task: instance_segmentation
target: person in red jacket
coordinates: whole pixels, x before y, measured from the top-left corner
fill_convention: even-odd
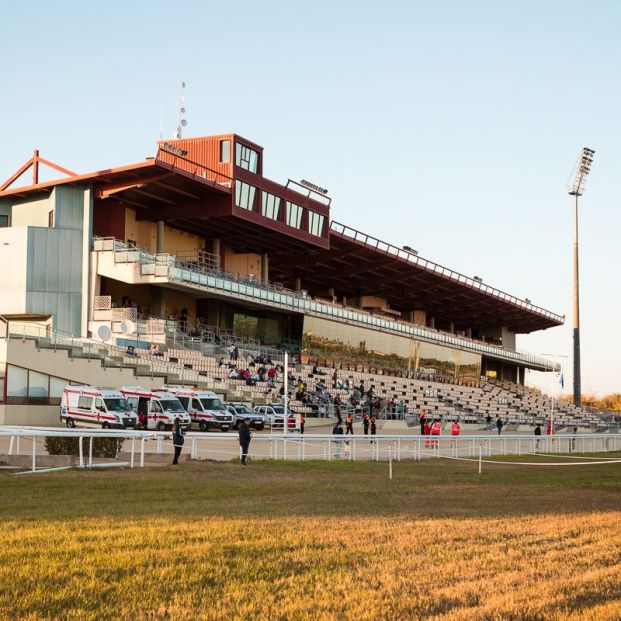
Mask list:
[[[436,437],[432,442],[432,446],[438,447],[439,446],[439,442],[437,438],[441,433],[441,426],[440,421],[436,419],[431,426],[431,435]]]
[[[423,426],[424,435],[426,436],[425,445],[425,446],[429,446],[430,442],[429,437],[431,433],[431,426],[428,419],[426,419]]]
[[[460,434],[461,430],[459,420],[458,422],[457,420],[452,422],[451,429],[451,434],[453,438],[451,442],[451,446],[454,447],[456,446],[457,442],[456,443],[457,438]]]

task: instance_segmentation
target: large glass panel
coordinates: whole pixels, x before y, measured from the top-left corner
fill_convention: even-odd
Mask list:
[[[7,397],[25,397],[27,393],[28,370],[11,365],[7,365]]]
[[[235,200],[236,206],[253,212],[256,188],[246,183],[240,181],[236,181],[235,188]]]
[[[308,232],[316,236],[322,236],[324,219],[324,216],[312,211],[308,211]]]
[[[29,377],[28,396],[34,398],[47,398],[49,395],[49,389],[48,385],[49,381],[49,377],[47,374],[43,374],[33,371],[29,371]]]
[[[258,168],[258,153],[252,149],[251,149],[238,143],[236,145],[236,165],[255,174]]]
[[[303,211],[302,207],[294,203],[287,201],[286,204],[286,221],[287,225],[298,229],[301,228]]]
[[[262,194],[262,215],[269,218],[274,220],[278,220],[281,201],[281,198],[274,195],[270,193],[263,191]]]

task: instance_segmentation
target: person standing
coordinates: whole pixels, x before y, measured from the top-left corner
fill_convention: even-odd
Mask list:
[[[300,414],[300,434],[302,435],[304,434],[305,424],[305,418],[303,414]]]
[[[537,424],[534,431],[534,435],[537,437],[536,444],[536,448],[538,448],[539,447],[540,437],[542,435],[542,431],[540,426],[541,425]]]
[[[238,429],[239,438],[239,442],[241,449],[241,464],[245,466],[248,454],[250,441],[251,441],[250,422],[251,422],[249,418],[245,418],[241,424]]]
[[[496,425],[498,433],[498,435],[501,435],[503,426],[504,424],[502,420],[498,414],[496,416]]]
[[[370,421],[370,432],[371,436],[375,436],[377,432],[376,420],[375,416],[371,416]]]
[[[487,417],[486,418],[486,424],[487,422],[486,429],[487,431],[491,431],[492,429],[492,419],[491,414],[488,413]]]
[[[184,442],[184,432],[180,425],[180,418],[175,418],[172,429],[172,437],[174,449],[174,456],[173,460],[172,465],[178,465],[178,460],[180,456]]]
[[[461,429],[459,421],[456,420],[452,422],[451,429],[452,440],[451,444],[454,448],[457,444],[457,438],[460,434]]]
[[[332,434],[337,437],[334,438],[335,446],[335,458],[340,458],[340,454],[342,438],[343,434],[343,429],[340,422],[338,420],[332,431]]]
[[[571,441],[570,453],[575,451],[576,443],[576,438],[578,430],[578,426],[574,426],[573,429]]]
[[[346,428],[345,436],[346,435],[353,435],[353,418],[350,412],[348,414],[345,420]]]
[[[368,435],[369,434],[369,430],[370,420],[368,414],[365,413],[363,417],[363,431],[364,435]]]
[[[441,426],[440,421],[436,419],[431,426],[431,430],[430,431],[431,435],[436,437],[432,441],[432,447],[439,447],[439,442],[438,438],[441,433]]]
[[[420,434],[422,435],[426,435],[425,432],[425,425],[427,416],[425,410],[422,410],[419,417],[420,430]]]

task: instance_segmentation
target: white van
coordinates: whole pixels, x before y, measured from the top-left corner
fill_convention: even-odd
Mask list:
[[[181,427],[188,428],[191,424],[191,419],[179,401],[173,394],[162,391],[153,391],[137,386],[124,386],[120,390],[127,400],[129,407],[137,413],[139,424],[143,429],[170,430],[176,418],[179,418]]]
[[[124,428],[135,427],[138,421],[136,413],[131,411],[123,394],[117,390],[97,388],[84,385],[67,385],[63,392],[60,409],[60,420],[65,423],[67,427],[71,428],[77,425],[83,426],[109,428]]]
[[[196,423],[201,431],[208,431],[211,429],[218,429],[225,432],[232,428],[234,423],[233,417],[219,398],[216,393],[210,391],[190,389],[181,387],[167,387],[166,389],[177,397],[192,419],[192,423]]]

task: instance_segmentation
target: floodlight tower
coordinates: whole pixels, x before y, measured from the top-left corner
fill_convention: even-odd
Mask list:
[[[575,197],[574,208],[574,233],[573,258],[573,383],[574,406],[581,407],[581,375],[580,352],[580,328],[579,305],[579,272],[578,217],[578,198],[582,195],[587,175],[589,174],[595,150],[584,147],[573,171],[568,186],[568,194]]]

